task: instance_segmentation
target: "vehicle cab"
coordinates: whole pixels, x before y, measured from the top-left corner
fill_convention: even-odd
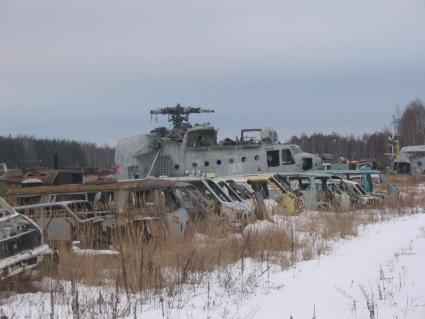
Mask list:
[[[382,200],[380,197],[369,194],[366,190],[360,183],[350,180],[340,179],[339,182],[340,187],[350,195],[352,202],[354,206],[368,207],[372,207]],[[338,179],[337,182],[338,184]]]
[[[0,280],[17,275],[37,267],[44,260],[53,258],[53,253],[49,246],[44,243],[42,231],[37,224],[27,217],[16,212],[4,199],[0,198]]]
[[[172,180],[181,181],[192,184],[204,197],[206,197],[212,207],[214,207],[216,215],[224,217],[230,224],[233,224],[237,227],[250,222],[254,216],[251,210],[243,203],[237,200],[234,200],[224,192],[220,186],[215,183],[212,179],[200,177],[177,177],[168,179]]]
[[[231,200],[235,202],[239,202],[245,206],[250,212],[251,216],[255,214],[255,204],[253,199],[251,198],[242,198],[230,185],[226,183],[225,179],[221,178],[212,178],[211,181],[212,181],[218,185],[221,189]]]
[[[16,211],[30,218],[36,222],[41,229],[46,238],[46,240],[53,244],[57,244],[62,242],[71,243],[78,240],[83,246],[90,247],[97,247],[101,243],[108,247],[110,240],[109,235],[111,229],[116,227],[116,217],[115,212],[99,212],[94,210],[90,202],[86,201],[66,201],[64,202],[59,202],[38,204],[14,207]]]
[[[290,173],[278,173],[275,177],[290,185],[293,192],[300,192],[303,194],[306,208],[312,210],[334,211],[335,210],[346,210],[350,208],[350,198],[348,194],[340,189],[331,179],[331,176],[325,174],[313,173],[298,173],[294,174]]]
[[[252,174],[250,175],[244,175],[247,179],[247,183],[251,185],[254,190],[259,190],[263,195],[268,197],[274,200],[283,208],[284,214],[291,215],[295,215],[300,213],[304,208],[304,200],[303,195],[299,193],[295,194],[281,184],[279,180],[274,177],[274,174]]]

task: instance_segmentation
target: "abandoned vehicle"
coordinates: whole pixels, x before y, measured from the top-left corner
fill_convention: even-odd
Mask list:
[[[2,280],[28,271],[36,267],[46,260],[52,260],[53,252],[48,245],[44,244],[42,232],[37,224],[27,217],[18,213],[2,198],[0,198],[0,279]]]
[[[420,175],[424,175],[425,171],[425,145],[419,145],[415,146],[408,146],[402,147],[398,156],[394,159],[393,168],[395,172],[402,174]]]
[[[218,176],[225,176],[266,172],[300,172],[321,168],[321,158],[312,154],[303,152],[298,145],[284,144],[278,141],[276,130],[270,128],[256,129],[242,129],[240,138],[232,139],[227,138],[219,143],[217,136],[217,129],[209,124],[205,124],[192,126],[189,122],[189,115],[195,113],[209,113],[213,111],[200,108],[188,107],[183,107],[178,104],[176,107],[169,107],[151,111],[151,115],[168,115],[168,120],[174,125],[171,130],[161,127],[154,130],[148,134],[121,139],[116,147],[115,158],[118,179],[135,179],[153,176],[158,177],[164,176],[175,177],[193,175],[204,175],[212,172]],[[254,132],[258,136],[251,136]]]
[[[237,229],[252,221],[255,217],[253,207],[238,200],[234,200],[228,195],[222,189],[216,182],[209,178],[207,178],[192,176],[194,177],[181,177],[169,178],[172,180],[180,181],[192,184],[208,201],[208,206],[213,208],[215,215],[225,219],[225,221]]]
[[[257,204],[254,199],[250,197],[248,198],[243,198],[227,183],[226,182],[224,178],[216,177],[212,178],[211,177],[211,181],[215,183],[232,201],[234,201],[242,203],[251,213],[251,214],[255,214],[256,206]]]
[[[347,180],[357,181],[367,193],[374,196],[378,196],[382,198],[388,196],[398,197],[400,192],[398,188],[387,180],[380,170],[364,169],[358,170],[327,170],[322,172],[327,174],[336,176],[340,176]]]
[[[108,247],[110,244],[110,237],[111,231],[117,227],[115,212],[109,211],[95,211],[89,201],[79,201],[71,201],[37,204],[15,207],[16,211],[30,218],[38,224],[50,245],[55,246],[62,243],[70,244],[75,241],[78,241],[82,247],[89,248]]]
[[[148,238],[152,236],[148,234],[150,228],[162,228],[161,233],[174,237],[182,237],[186,233],[189,223],[196,224],[204,217],[207,204],[202,195],[191,185],[186,183],[161,179],[149,179],[145,180],[135,180],[86,184],[74,184],[59,186],[33,187],[12,190],[7,193],[7,200],[14,206],[42,203],[50,203],[60,200],[88,200],[97,211],[113,211],[116,216],[116,222],[118,229],[130,225],[137,225],[146,230]]]
[[[333,176],[332,180],[344,191],[350,195],[351,201],[353,207],[372,207],[376,205],[381,202],[382,202],[382,198],[368,193],[364,187],[360,183],[350,180],[340,178]]]
[[[299,192],[303,194],[306,209],[324,211],[342,211],[350,209],[351,205],[350,196],[331,180],[331,176],[323,173],[279,173],[274,176],[279,180],[290,185],[294,193]]]
[[[251,191],[260,193],[265,202],[270,214],[276,214],[295,215],[300,213],[304,208],[304,202],[303,195],[301,194],[296,195],[282,186],[280,182],[271,174],[249,174],[251,175],[231,176],[225,178],[229,183],[233,182],[240,185],[244,186]]]

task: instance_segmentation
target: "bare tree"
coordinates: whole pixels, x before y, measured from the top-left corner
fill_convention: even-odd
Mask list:
[[[421,100],[417,99],[408,104],[399,121],[399,133],[401,137],[403,145],[416,145],[425,144],[425,104]]]

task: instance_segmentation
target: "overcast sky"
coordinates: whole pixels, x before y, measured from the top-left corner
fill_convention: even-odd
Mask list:
[[[411,100],[417,98],[425,99],[425,0],[275,0],[213,0],[135,1],[119,0],[0,0],[0,135],[30,134],[39,137],[63,137],[114,145],[120,138],[147,132],[156,126],[167,124],[165,118],[158,118],[158,123],[150,120],[149,110],[161,106],[172,106],[178,103],[215,109],[215,115],[193,116],[193,122],[211,122],[220,129],[220,135],[236,136],[241,128],[272,127],[277,129],[282,141],[293,135],[318,131],[361,134],[388,127],[397,105],[402,108]]]

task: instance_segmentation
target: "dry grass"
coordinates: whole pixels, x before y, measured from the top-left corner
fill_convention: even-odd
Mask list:
[[[216,228],[202,235],[198,234],[189,238],[145,241],[140,235],[131,237],[118,235],[113,240],[115,249],[120,253],[116,256],[77,256],[68,249],[60,249],[60,261],[57,276],[67,280],[76,280],[88,285],[104,285],[119,282],[121,287],[133,293],[145,290],[153,290],[158,292],[163,289],[182,284],[199,282],[203,279],[202,275],[237,262],[243,258],[249,258],[260,259],[265,257],[261,255],[266,251],[270,252],[293,251],[301,248],[301,244],[291,231],[282,227],[273,226],[264,231],[251,231],[243,235],[234,233],[227,229]]]
[[[331,248],[331,243],[338,238],[349,238],[357,235],[360,226],[383,220],[383,214],[388,218],[392,214],[392,210],[377,210],[373,212],[347,212],[341,213],[307,212],[298,217],[279,217],[276,223],[263,222],[264,227],[253,227],[243,233],[234,233],[227,229],[212,228],[206,234],[193,236],[188,238],[145,241],[141,236],[116,236],[113,242],[120,255],[112,256],[77,256],[68,249],[60,249],[60,261],[56,277],[62,279],[80,282],[90,286],[95,286],[116,284],[121,288],[131,293],[146,291],[154,294],[161,293],[165,288],[170,295],[177,287],[187,284],[191,285],[201,283],[208,274],[239,262],[243,259],[250,259],[262,262],[266,260],[280,266],[284,269],[289,267],[300,260],[308,260],[325,253]]]
[[[388,181],[395,185],[396,185],[401,188],[414,187],[418,186],[420,184],[424,184],[425,182],[425,176],[415,176],[399,174],[394,174],[396,175],[385,175],[388,180]]]

